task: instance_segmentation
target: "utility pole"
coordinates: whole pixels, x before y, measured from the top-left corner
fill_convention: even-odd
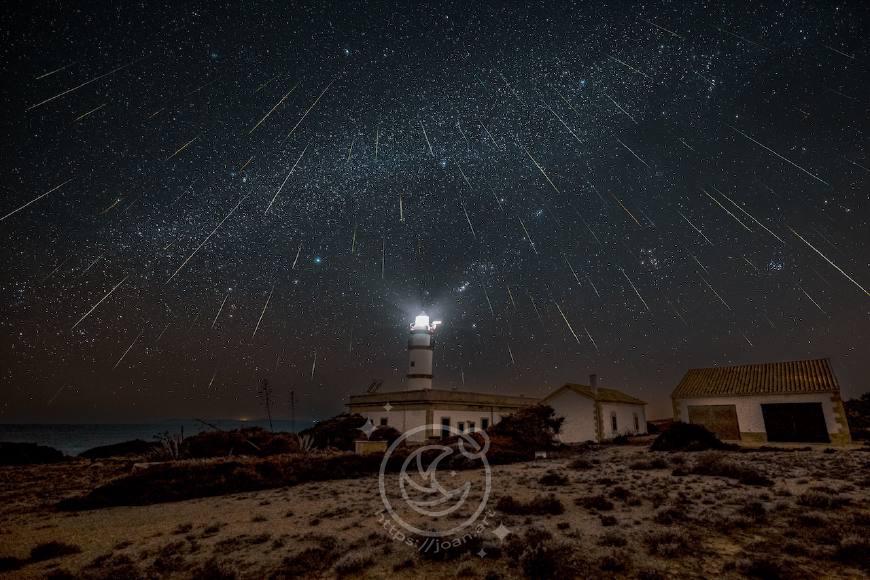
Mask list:
[[[267,416],[269,423],[271,431],[274,431],[272,422],[271,409],[271,401],[272,389],[267,379],[264,378],[261,383],[260,391],[263,398],[266,409]]]

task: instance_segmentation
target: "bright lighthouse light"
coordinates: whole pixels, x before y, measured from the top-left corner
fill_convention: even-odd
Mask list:
[[[425,314],[421,314],[416,316],[414,326],[416,328],[428,328],[429,324],[429,316]]]

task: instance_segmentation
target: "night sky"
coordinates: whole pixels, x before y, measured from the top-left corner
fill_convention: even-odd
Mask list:
[[[0,205],[0,422],[143,421],[162,417],[262,417],[256,383],[268,377],[284,417],[291,387],[297,391],[297,416],[322,417],[340,412],[347,397],[380,378],[384,390],[403,389],[408,325],[421,308],[444,322],[436,334],[435,387],[538,396],[597,371],[602,383],[648,400],[651,418],[670,414],[669,394],[687,368],[830,356],[846,397],[870,390],[868,302],[870,155],[870,19],[864,2],[738,2],[722,7],[680,1],[648,3],[451,3],[384,5],[266,2],[219,6],[214,2],[142,3],[37,3],[2,15],[2,201]]]

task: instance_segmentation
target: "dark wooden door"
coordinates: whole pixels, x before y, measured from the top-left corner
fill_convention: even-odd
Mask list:
[[[735,405],[704,405],[696,406],[688,405],[689,422],[695,424],[700,424],[715,434],[721,439],[726,440],[740,440],[740,435],[736,409]]]
[[[815,442],[822,443],[830,441],[821,403],[781,403],[779,404],[761,404],[768,442]]]

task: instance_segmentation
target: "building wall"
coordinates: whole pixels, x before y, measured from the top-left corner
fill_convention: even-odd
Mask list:
[[[595,423],[595,404],[593,400],[568,389],[566,389],[547,400],[546,404],[554,409],[556,416],[565,418],[560,435],[561,441],[565,443],[578,443],[588,441],[598,441]]]
[[[644,405],[623,403],[602,402],[600,408],[601,431],[603,440],[612,439],[619,435],[630,435],[645,434],[647,430],[645,414],[645,409]],[[612,425],[612,415],[615,414],[617,419],[617,430],[613,432]],[[634,420],[636,414],[638,421],[638,427],[636,430]]]
[[[688,405],[735,405],[741,439],[746,442],[766,442],[767,436],[761,408],[761,404],[786,403],[804,403],[817,402],[821,403],[826,424],[832,443],[844,444],[849,442],[849,434],[842,403],[838,394],[827,393],[799,395],[780,395],[733,397],[716,397],[680,399],[674,401],[675,420],[688,421]]]
[[[481,418],[488,418],[491,426],[499,422],[503,416],[509,415],[512,411],[499,411],[495,409],[491,411],[487,409],[473,410],[453,410],[437,409],[433,411],[433,423],[440,425],[442,417],[449,417],[451,426],[458,429],[458,422],[463,422],[465,426],[465,432],[469,431],[469,422],[474,422],[474,430],[478,431],[481,430]]]
[[[458,422],[464,422],[466,432],[469,428],[469,421],[474,422],[474,430],[481,430],[481,418],[489,418],[490,426],[500,421],[502,417],[512,413],[515,409],[500,409],[496,407],[492,409],[461,410],[433,409],[413,409],[405,410],[397,406],[389,411],[383,410],[357,411],[363,416],[371,420],[376,427],[381,426],[381,419],[386,418],[388,426],[393,427],[402,432],[407,431],[419,426],[432,424],[440,426],[442,417],[449,417],[451,426],[458,429]],[[428,436],[439,436],[439,430],[435,430],[417,432],[407,439],[413,442],[424,442]]]

